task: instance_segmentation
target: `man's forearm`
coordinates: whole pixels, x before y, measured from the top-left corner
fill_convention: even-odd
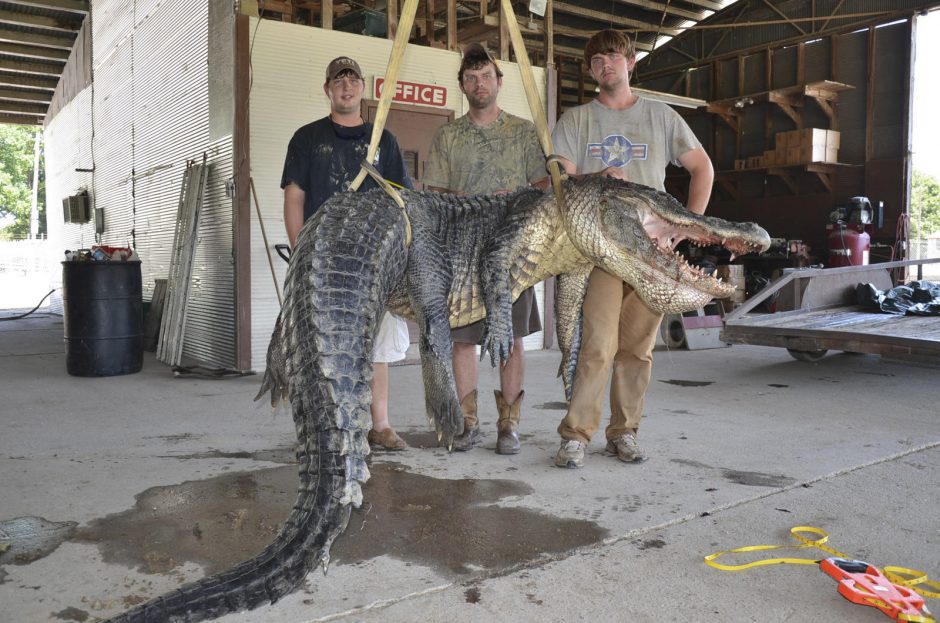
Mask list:
[[[687,207],[691,212],[698,214],[704,214],[711,194],[713,182],[713,173],[710,169],[709,171],[698,172],[692,175],[689,184],[689,197]]]

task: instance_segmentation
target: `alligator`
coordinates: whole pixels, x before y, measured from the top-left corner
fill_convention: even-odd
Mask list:
[[[380,190],[338,195],[326,202],[301,230],[287,273],[284,304],[268,349],[267,366],[259,397],[270,391],[272,405],[289,400],[297,434],[300,483],[296,503],[274,541],[255,557],[221,573],[193,583],[111,619],[112,623],[196,622],[274,602],[299,587],[310,570],[320,564],[326,572],[333,540],[345,530],[353,506],[362,504],[361,486],[370,476],[367,468],[372,343],[385,308],[417,321],[426,410],[442,444],[449,446],[462,428],[462,416],[452,374],[450,328],[485,320],[483,347],[493,363],[508,359],[513,341],[510,304],[525,289],[553,275],[566,275],[559,282],[558,336],[563,355],[561,373],[570,388],[580,331],[580,304],[590,270],[597,265],[630,283],[651,309],[664,313],[687,311],[732,294],[733,289],[685,262],[673,249],[683,238],[698,244],[720,244],[738,254],[767,249],[770,237],[759,226],[692,214],[670,195],[642,186],[608,178],[592,176],[564,181],[564,207],[560,208],[552,194],[529,188],[510,194],[469,196],[403,191],[404,211]]]

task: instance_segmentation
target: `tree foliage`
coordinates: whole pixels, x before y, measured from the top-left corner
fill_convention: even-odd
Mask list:
[[[912,239],[921,239],[932,234],[940,233],[940,182],[935,177],[915,169],[913,173],[910,212],[910,235]]]
[[[12,216],[13,223],[0,228],[0,238],[26,238],[30,231],[30,218],[31,214],[35,139],[36,134],[41,129],[31,126],[0,124],[0,222],[8,222]],[[46,230],[45,215],[45,189],[44,158],[41,150],[40,157],[39,190],[38,197],[39,219],[39,233],[44,234]]]

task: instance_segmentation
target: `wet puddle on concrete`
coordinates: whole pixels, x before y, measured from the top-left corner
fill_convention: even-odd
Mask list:
[[[667,380],[659,380],[663,383],[684,387],[703,387],[708,386],[714,383],[713,381],[696,381],[690,380],[672,379]]]
[[[375,464],[372,469],[372,477],[364,491],[365,501],[362,508],[353,513],[346,534],[355,537],[339,539],[332,550],[337,562],[350,563],[384,554],[458,575],[472,572],[474,568],[500,569],[538,558],[540,554],[562,552],[601,541],[608,533],[591,521],[561,519],[527,509],[495,506],[499,499],[526,495],[533,490],[526,484],[509,480],[443,480],[405,472],[401,465]]]
[[[363,508],[354,511],[345,534],[336,541],[332,551],[334,564],[352,564],[383,555],[432,567],[444,576],[464,575],[478,568],[497,570],[538,558],[542,553],[556,553],[599,542],[608,534],[592,521],[561,519],[526,509],[495,506],[500,499],[527,495],[532,490],[527,484],[509,480],[444,480],[411,473],[402,464],[377,462],[371,466],[372,477],[365,487]],[[271,542],[294,503],[298,478],[294,464],[254,471],[230,473],[204,480],[151,488],[138,495],[134,508],[90,522],[78,529],[73,522],[54,523],[38,518],[20,518],[0,523],[12,546],[0,556],[0,565],[18,560],[22,565],[47,555],[65,540],[97,544],[104,561],[132,567],[146,573],[170,574],[188,560],[205,567],[207,575],[223,570],[251,557]]]
[[[682,465],[698,469],[720,470],[722,477],[733,483],[748,486],[773,487],[782,487],[789,486],[797,481],[793,478],[784,475],[750,471],[735,470],[724,468],[719,468],[696,461],[684,459],[671,459],[671,462]]]

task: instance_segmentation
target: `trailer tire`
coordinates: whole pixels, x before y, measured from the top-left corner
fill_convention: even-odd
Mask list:
[[[814,363],[820,360],[829,352],[825,349],[807,351],[788,348],[787,351],[792,357],[800,361]]]

